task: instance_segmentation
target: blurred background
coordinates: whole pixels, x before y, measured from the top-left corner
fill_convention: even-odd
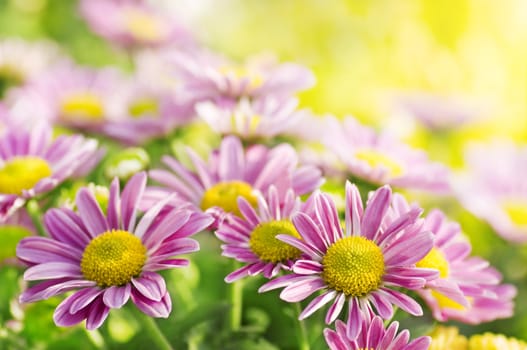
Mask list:
[[[463,148],[472,141],[512,140],[523,144],[527,143],[527,0],[405,0],[334,0],[330,1],[316,0],[221,0],[158,0],[159,4],[178,14],[205,45],[241,61],[250,55],[265,52],[273,53],[282,61],[297,61],[313,70],[317,79],[315,87],[301,94],[301,106],[310,108],[318,115],[331,114],[341,117],[351,114],[364,123],[393,132],[413,145],[426,149],[432,159],[445,162],[454,168],[463,166]],[[21,37],[29,40],[47,38],[55,40],[79,63],[95,66],[118,65],[126,69],[131,67],[129,55],[91,32],[78,14],[76,0],[0,0],[0,37]],[[474,253],[484,256],[504,274],[506,281],[519,287],[515,318],[474,327],[460,325],[465,335],[490,330],[527,340],[527,249],[498,238],[489,226],[453,205],[443,209],[459,221],[474,246]],[[412,116],[417,108],[413,100],[426,101],[445,118],[444,124],[432,125]]]

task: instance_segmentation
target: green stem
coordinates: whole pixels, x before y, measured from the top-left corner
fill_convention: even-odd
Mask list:
[[[297,335],[298,343],[298,349],[301,350],[310,350],[310,347],[306,328],[305,324],[303,320],[298,320],[298,316],[300,315],[301,311],[301,307],[300,303],[294,303],[295,313],[296,313],[295,326]]]
[[[42,223],[42,213],[39,206],[38,202],[34,199],[32,199],[27,202],[26,208],[29,215],[36,229],[38,234],[41,236],[46,236],[45,230]]]
[[[137,317],[141,322],[143,326],[144,333],[148,334],[153,342],[157,347],[157,349],[162,350],[173,350],[172,346],[162,332],[153,318],[143,313],[138,310],[136,310]]]
[[[231,307],[228,317],[229,317],[229,327],[232,332],[236,332],[240,330],[241,324],[242,313],[243,301],[243,280],[239,280],[234,282],[229,285],[229,296]],[[240,267],[238,262],[235,260],[233,265],[236,270]]]

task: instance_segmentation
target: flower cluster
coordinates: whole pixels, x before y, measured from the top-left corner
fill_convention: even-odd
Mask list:
[[[293,302],[302,306],[294,322],[301,325],[321,314],[325,324],[317,326],[318,336],[332,350],[361,350],[488,349],[490,342],[502,344],[505,338],[487,334],[467,339],[442,328],[410,339],[410,329],[399,329],[408,317],[478,324],[512,316],[517,289],[487,260],[472,254],[472,245],[446,207],[443,211],[413,202],[412,193],[400,191],[419,189],[421,197],[456,194],[471,212],[488,221],[501,236],[520,243],[527,239],[527,180],[522,176],[527,168],[526,149],[497,147],[469,156],[470,181],[395,136],[359,123],[354,117],[317,116],[299,106],[297,93],[313,86],[316,80],[309,69],[295,63],[281,63],[271,56],[257,56],[239,64],[203,46],[183,24],[150,2],[133,0],[80,0],[79,11],[93,31],[133,56],[131,73],[119,67],[84,67],[47,46],[30,46],[44,57],[54,54],[62,59],[41,59],[33,66],[16,73],[6,61],[17,54],[12,42],[0,43],[0,97],[5,95],[0,105],[0,224],[4,227],[16,225],[30,228],[31,235],[18,241],[15,255],[24,267],[23,278],[27,283],[18,299],[25,304],[65,295],[53,312],[56,326],[73,326],[83,322],[89,331],[103,326],[112,309],[121,309],[129,302],[150,318],[172,318],[172,295],[179,293],[170,270],[189,265],[202,245],[215,247],[206,252],[208,262],[234,260],[235,266],[225,274],[208,276],[227,288],[243,287],[242,279],[252,279],[257,285],[255,299],[272,290],[281,289],[275,301],[288,309]],[[241,315],[233,315],[230,334],[240,334]],[[242,312],[234,303],[228,304],[228,313]],[[498,164],[480,160],[483,156],[499,160]],[[428,109],[426,100],[413,109]],[[519,342],[510,348],[525,349]]]

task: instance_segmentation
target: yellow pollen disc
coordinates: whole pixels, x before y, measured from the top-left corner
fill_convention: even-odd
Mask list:
[[[387,169],[389,177],[397,177],[403,175],[403,167],[398,163],[384,154],[381,153],[374,150],[366,150],[361,150],[355,153],[355,157],[360,160],[364,161],[373,168],[377,168],[382,167]]]
[[[514,338],[507,338],[506,336],[499,334],[485,333],[481,335],[474,335],[470,337],[469,342],[469,350],[501,350],[505,349],[510,350],[522,350],[527,349],[527,344],[523,341],[518,340]]]
[[[442,309],[447,308],[462,311],[466,310],[466,307],[449,298],[444,295],[439,293],[439,292],[432,290],[431,292],[432,296],[437,300],[438,306]],[[467,297],[469,304],[473,299],[474,298]]]
[[[416,266],[420,268],[428,268],[437,269],[439,272],[440,278],[447,278],[449,275],[449,263],[445,258],[442,252],[434,247],[423,259],[416,263]]]
[[[516,225],[522,226],[527,225],[527,202],[523,201],[515,200],[517,201],[509,201],[504,204],[503,207],[506,213],[509,217],[512,222]]]
[[[163,27],[159,20],[149,13],[136,9],[130,9],[124,13],[124,24],[127,31],[135,38],[142,41],[156,41],[162,39],[164,35]]]
[[[359,297],[366,295],[380,287],[385,268],[384,257],[380,248],[372,241],[362,237],[351,236],[341,239],[329,247],[322,261],[323,268],[322,277],[329,287],[339,292],[343,292],[346,296]]]
[[[131,281],[132,277],[138,277],[146,260],[146,249],[139,238],[126,231],[120,230],[112,230],[103,233],[92,240],[85,249],[81,261],[81,271],[85,278],[96,282],[100,287],[121,286],[126,284]]]
[[[468,341],[466,337],[462,335],[460,335],[458,329],[454,327],[437,327],[432,334],[430,334],[432,338],[432,342],[429,350],[468,350]]]
[[[70,94],[63,99],[61,107],[62,114],[65,119],[74,120],[78,118],[86,120],[99,120],[103,118],[103,107],[101,99],[93,93],[85,92],[79,92],[77,93]]]
[[[208,189],[203,196],[200,209],[205,210],[216,206],[221,208],[226,212],[232,213],[238,216],[241,216],[241,212],[238,208],[237,199],[240,196],[244,197],[254,208],[257,204],[257,198],[252,192],[252,187],[247,183],[240,181],[232,181],[228,182],[220,182]]]
[[[153,99],[144,98],[146,99],[140,99],[136,101],[129,106],[129,112],[131,116],[136,117],[140,117],[146,115],[157,115],[159,112],[159,106],[157,102]]]
[[[31,156],[25,156],[23,157],[15,157],[6,162],[3,167],[0,168],[0,193],[21,195],[23,190],[27,190],[32,188],[42,179],[48,177],[52,174],[52,170],[49,164],[42,158]]]
[[[249,245],[251,249],[262,261],[276,263],[299,258],[301,254],[300,250],[292,246],[277,239],[275,235],[282,234],[286,234],[297,238],[301,238],[299,234],[292,223],[287,220],[281,220],[261,223],[255,227],[250,236]]]

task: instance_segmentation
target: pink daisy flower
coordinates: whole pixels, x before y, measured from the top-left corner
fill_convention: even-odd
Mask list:
[[[144,313],[153,317],[168,317],[171,311],[171,302],[164,279],[155,271],[176,267],[186,266],[189,261],[174,256],[199,250],[199,243],[187,237],[209,226],[211,219],[208,215],[189,210],[185,207],[175,208],[160,214],[170,197],[154,206],[137,222],[137,206],[145,187],[147,179],[145,173],[139,173],[132,177],[120,195],[118,179],[112,181],[106,216],[102,211],[93,194],[86,188],[79,190],[76,197],[77,213],[66,208],[49,210],[44,217],[44,222],[50,237],[32,237],[21,240],[17,248],[17,257],[30,266],[24,273],[25,281],[43,281],[27,289],[20,297],[20,302],[32,302],[45,299],[73,290],[77,290],[58,305],[54,314],[54,321],[59,326],[71,326],[86,320],[86,329],[96,329],[102,325],[111,308],[120,308],[130,300]]]
[[[4,133],[0,135],[0,222],[24,204],[28,199],[48,192],[68,178],[82,176],[89,172],[98,162],[102,156],[103,150],[98,149],[98,141],[91,139],[85,139],[82,135],[66,136],[60,136],[52,141],[51,129],[48,125],[40,123],[31,130],[25,130],[21,128],[10,128]]]
[[[314,190],[324,182],[318,169],[311,166],[298,166],[298,159],[295,151],[289,144],[282,144],[270,149],[262,145],[256,145],[249,147],[245,150],[239,139],[233,136],[228,136],[223,139],[219,148],[211,154],[207,163],[200,158],[192,149],[186,149],[196,172],[189,169],[175,159],[169,156],[163,156],[162,161],[170,170],[156,169],[150,171],[150,177],[165,187],[151,187],[149,193],[149,200],[158,200],[173,192],[177,193],[180,199],[187,201],[204,210],[212,210],[218,220],[225,213],[233,213],[240,216],[237,200],[239,196],[244,197],[251,205],[256,206],[257,202],[255,190],[265,194],[271,185],[275,185],[282,201],[287,190],[291,188],[296,195],[306,194]]]
[[[208,100],[216,102],[223,106],[233,106],[240,98],[244,97],[256,99],[268,96],[273,96],[280,99],[288,98],[295,93],[314,86],[315,80],[314,75],[306,68],[300,65],[292,63],[286,63],[278,64],[275,58],[267,55],[261,55],[250,58],[243,64],[236,63],[209,52],[193,52],[174,55],[174,64],[183,83],[184,89],[190,98],[198,102]]]
[[[2,98],[10,88],[20,86],[44,72],[59,61],[66,59],[58,46],[50,41],[39,41],[31,42],[16,38],[8,38],[0,41],[0,98]]]
[[[143,0],[81,0],[79,6],[80,12],[94,32],[111,41],[127,48],[132,48],[148,46],[175,45],[182,47],[194,46],[194,39],[190,32],[173,15],[161,8],[155,7],[151,2]]]
[[[397,96],[394,101],[397,109],[404,114],[408,115],[418,121],[430,130],[435,131],[455,129],[477,119],[484,110],[482,103],[476,104],[477,102],[460,96],[445,96],[422,92],[415,92]]]
[[[444,214],[438,210],[432,210],[425,219],[423,228],[431,231],[434,235],[434,246],[428,255],[416,265],[420,267],[435,268],[440,271],[440,278],[427,283],[426,289],[417,291],[429,305],[435,318],[443,322],[451,319],[473,323],[479,323],[483,321],[479,316],[481,312],[478,308],[481,304],[482,299],[490,301],[484,305],[491,306],[493,298],[498,299],[493,290],[504,292],[494,305],[499,305],[499,309],[493,310],[487,309],[484,315],[485,321],[512,314],[512,306],[511,297],[515,294],[513,286],[498,286],[501,280],[501,274],[489,266],[489,262],[477,257],[470,257],[471,245],[462,238],[459,224],[446,221]],[[512,296],[504,299],[504,295],[512,291]],[[504,307],[507,303],[510,307]]]
[[[348,327],[341,321],[337,319],[335,330],[325,329],[324,334],[325,338],[330,350],[368,350],[372,349],[379,350],[427,350],[431,343],[431,337],[420,337],[410,342],[410,332],[406,329],[398,334],[399,322],[392,322],[386,329],[381,318],[375,315],[370,321],[366,318],[362,318],[362,333],[355,339],[349,338],[346,331]]]
[[[451,319],[469,323],[479,323],[512,314],[512,303],[511,299],[515,294],[515,287],[508,285],[498,286],[502,278],[501,274],[489,266],[489,262],[478,257],[470,257],[471,245],[462,235],[459,224],[449,221],[440,210],[434,209],[424,219],[422,228],[433,233],[434,237],[434,247],[416,266],[424,268],[431,268],[439,270],[439,278],[428,282],[424,289],[416,291],[427,303],[436,319],[443,322]],[[393,206],[394,218],[408,211],[410,207],[404,198],[397,194],[393,201],[398,204]],[[499,292],[501,296],[496,295],[495,291]],[[483,314],[481,308],[486,309]],[[496,307],[493,311],[492,306]]]
[[[16,101],[16,112],[23,114],[35,113],[38,119],[44,119],[54,123],[69,127],[92,131],[98,131],[109,121],[123,118],[119,105],[115,103],[117,96],[123,93],[126,82],[125,78],[119,71],[111,69],[98,70],[79,67],[72,64],[65,64],[55,68],[35,79],[23,89],[13,92],[12,96]]]
[[[488,222],[500,236],[509,241],[523,243],[527,243],[527,179],[524,175],[527,171],[527,146],[514,144],[510,142],[496,143],[486,145],[473,145],[467,149],[466,155],[467,171],[459,176],[455,183],[456,193],[461,203],[476,216]]]
[[[110,102],[115,110],[113,114],[122,118],[112,118],[106,122],[100,131],[128,145],[140,144],[152,138],[164,136],[181,126],[189,123],[195,116],[192,104],[181,101],[173,89],[158,85],[157,80],[152,80],[150,76],[137,72],[134,76],[127,80],[119,94],[113,94]]]
[[[382,226],[392,201],[390,186],[383,186],[372,194],[364,210],[359,192],[356,186],[346,181],[345,228],[342,229],[337,210],[330,196],[317,191],[313,194],[314,214],[310,215],[301,212],[293,216],[292,221],[301,238],[293,237],[289,235],[277,235],[278,239],[295,247],[305,254],[306,258],[297,260],[292,268],[293,273],[275,279],[263,285],[258,291],[262,292],[284,287],[279,297],[288,302],[300,302],[316,292],[321,291],[300,314],[299,319],[304,319],[325,305],[332,302],[324,320],[329,324],[336,320],[347,301],[348,311],[347,336],[353,340],[361,331],[363,315],[373,313],[373,306],[383,319],[390,319],[393,314],[392,304],[413,315],[422,315],[421,306],[411,298],[393,287],[399,287],[413,290],[423,288],[427,281],[438,278],[438,270],[417,268],[413,265],[426,256],[432,247],[433,238],[431,233],[419,229],[415,224],[421,212],[420,208],[414,207],[387,226]]]
[[[355,119],[349,117],[341,121],[334,118],[327,118],[327,127],[323,141],[329,151],[335,153],[351,175],[379,185],[386,184],[403,188],[416,189],[439,192],[446,192],[450,190],[449,179],[449,169],[442,164],[431,162],[424,151],[412,148],[387,134],[378,134],[375,130],[359,124]]]
[[[275,238],[279,234],[288,234],[295,237],[300,237],[291,221],[291,217],[301,209],[302,205],[299,197],[295,196],[291,189],[287,193],[282,203],[275,187],[271,186],[266,196],[257,196],[258,205],[257,212],[248,201],[242,197],[238,199],[238,206],[242,217],[234,216],[222,222],[214,234],[225,243],[222,247],[222,256],[233,258],[246,264],[226,277],[225,282],[230,283],[246,276],[252,276],[260,274],[269,279],[276,276],[282,269],[289,270],[296,259],[300,257],[301,251]]]
[[[229,134],[233,134],[245,139],[269,138],[286,132],[293,125],[297,123],[303,112],[295,110],[298,104],[297,99],[291,98],[284,100],[280,100],[271,96],[252,101],[243,97],[233,108],[227,108],[210,101],[202,102],[196,105],[196,111],[199,117],[207,123],[214,131],[223,135]]]

